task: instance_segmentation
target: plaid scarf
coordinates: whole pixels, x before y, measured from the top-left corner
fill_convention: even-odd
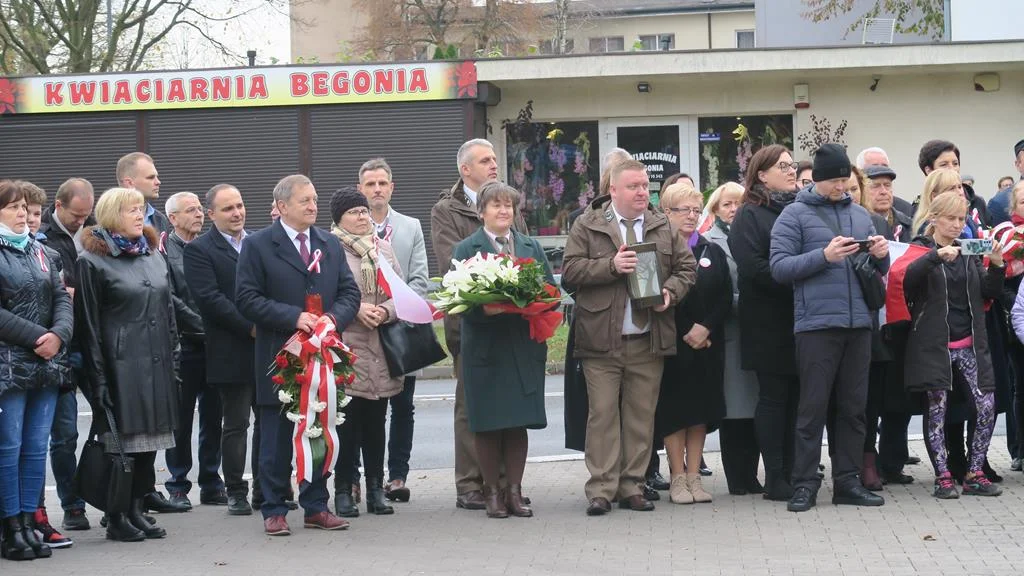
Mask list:
[[[347,249],[361,258],[358,282],[363,293],[368,295],[381,294],[380,286],[377,281],[377,269],[376,260],[377,256],[375,236],[371,234],[362,236],[351,234],[334,224],[331,231],[342,243]]]

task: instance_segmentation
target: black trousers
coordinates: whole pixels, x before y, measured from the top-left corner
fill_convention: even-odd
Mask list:
[[[726,419],[721,421],[719,432],[722,463],[728,486],[730,491],[748,489],[756,483],[760,453],[757,441],[755,419]]]
[[[835,486],[842,487],[857,482],[862,463],[865,428],[864,415],[868,389],[868,375],[863,368],[869,364],[871,356],[871,330],[866,329],[829,329],[796,334],[797,360],[800,377],[800,397],[797,416],[795,453],[792,480],[794,488],[804,487],[816,492],[821,482],[816,473],[820,462],[822,437],[830,398],[834,390],[836,400],[835,438],[829,441],[836,444],[832,463],[832,473]]]
[[[883,412],[885,399],[886,373],[887,363],[879,362],[872,362],[869,369],[868,388],[868,394],[865,406],[865,428],[863,452],[873,454],[877,453],[876,444],[879,428],[879,420]]]
[[[800,381],[797,376],[758,371],[759,395],[754,421],[757,444],[761,451],[767,478],[769,475],[788,479],[791,473],[794,459],[795,429],[797,409],[800,391]]]
[[[404,380],[403,391],[389,399],[391,410],[391,416],[387,449],[389,481],[397,479],[405,481],[408,476],[414,430],[414,400],[416,376],[406,376]]]
[[[1012,376],[1010,381],[1012,388],[1011,392],[1012,410],[1008,410],[1006,415],[1007,427],[1007,443],[1011,458],[1019,458],[1024,457],[1024,344],[1011,336],[1008,346],[1011,360]]]
[[[198,451],[198,484],[203,492],[217,492],[225,487],[220,475],[222,440],[222,404],[220,394],[213,385],[206,381],[206,356],[202,348],[186,342],[182,345],[179,394],[179,415],[178,426],[175,432],[175,447],[164,452],[170,478],[164,483],[169,493],[181,492],[188,494],[192,486],[188,476],[193,465],[192,443],[193,417],[198,403],[199,428]]]
[[[222,466],[226,491],[229,495],[247,497],[249,485],[243,478],[245,469],[250,419],[253,410],[254,380],[240,382],[220,383],[216,385],[220,395],[223,414],[222,441],[221,442]],[[253,485],[257,484],[259,441],[259,432],[254,430],[253,439],[252,459]]]
[[[383,481],[386,418],[388,399],[370,400],[353,396],[350,403],[343,409],[346,418],[344,423],[338,427],[340,446],[339,458],[335,466],[336,482],[351,482],[351,471],[357,467],[361,450],[366,479],[378,482]]]
[[[909,412],[882,412],[878,443],[878,456],[877,465],[880,472],[886,475],[896,475],[902,473],[909,455],[908,444],[908,435],[907,431],[912,417]]]
[[[134,474],[132,480],[132,498],[142,498],[147,494],[153,491],[153,487],[155,483],[155,469],[156,451],[139,453],[130,453],[125,455],[134,458]]]

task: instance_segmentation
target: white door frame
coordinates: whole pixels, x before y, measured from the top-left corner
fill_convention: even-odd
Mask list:
[[[612,149],[618,146],[617,135],[617,129],[621,127],[633,127],[679,125],[680,159],[680,171],[689,174],[700,191],[699,172],[699,147],[696,142],[698,130],[697,116],[680,115],[675,116],[624,117],[600,119],[597,124],[600,136],[600,148],[602,156]]]

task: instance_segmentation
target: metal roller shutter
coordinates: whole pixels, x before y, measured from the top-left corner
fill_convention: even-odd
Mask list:
[[[312,179],[320,195],[320,211],[329,220],[329,198],[342,185],[358,185],[358,169],[369,158],[385,157],[392,168],[395,188],[391,204],[397,211],[420,220],[423,228],[431,273],[437,273],[430,237],[430,211],[442,189],[450,188],[457,179],[456,154],[460,145],[467,139],[467,115],[464,103],[455,101],[442,102],[379,104],[311,107]]]
[[[83,114],[62,114],[11,116],[0,119],[0,178],[28,180],[43,188],[52,200],[60,184],[70,177],[81,177],[90,181],[98,195],[115,184],[116,163],[120,157],[136,149],[136,115],[131,113]]]
[[[153,157],[161,179],[161,200],[158,208],[163,210],[163,202],[174,193],[189,190],[203,198],[207,190],[220,182],[236,185],[242,193],[247,209],[247,230],[255,231],[269,225],[273,189],[278,180],[299,170],[299,142],[298,109],[294,107],[276,108],[160,111],[147,114],[147,152]]]

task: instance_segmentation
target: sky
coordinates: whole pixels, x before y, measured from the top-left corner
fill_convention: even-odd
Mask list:
[[[210,22],[206,24],[208,34],[217,38],[232,52],[234,56],[226,56],[209,47],[206,41],[197,31],[185,26],[178,26],[169,34],[157,53],[152,56],[151,69],[177,69],[217,67],[247,65],[246,52],[251,49],[257,51],[257,65],[285,64],[290,62],[290,25],[287,0],[199,0],[196,4],[200,10],[217,17],[238,16],[223,22]]]

